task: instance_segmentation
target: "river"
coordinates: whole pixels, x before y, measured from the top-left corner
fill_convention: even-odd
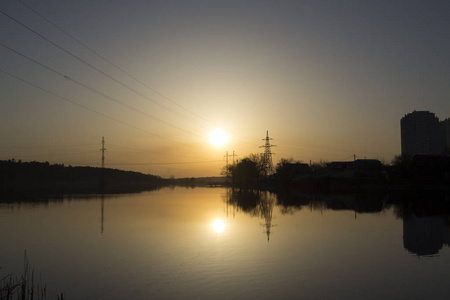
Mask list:
[[[47,287],[47,299],[55,299],[57,294],[64,293],[67,299],[447,299],[450,292],[450,219],[447,207],[448,198],[436,199],[437,207],[427,204],[427,198],[412,202],[386,195],[277,195],[266,192],[253,193],[222,188],[189,188],[175,187],[135,194],[75,196],[54,197],[42,202],[0,203],[0,278],[9,273],[20,275],[23,269],[25,251],[30,264]]]

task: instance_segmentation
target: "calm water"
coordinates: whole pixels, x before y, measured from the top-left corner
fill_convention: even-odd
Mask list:
[[[136,194],[65,198],[38,204],[0,204],[0,277],[9,273],[21,274],[25,248],[31,263],[47,285],[49,300],[62,291],[68,299],[415,299],[448,299],[450,271],[450,217],[439,208],[421,207],[417,203],[395,204],[389,196],[284,196],[278,198],[272,194],[233,193],[221,188],[175,188]]]

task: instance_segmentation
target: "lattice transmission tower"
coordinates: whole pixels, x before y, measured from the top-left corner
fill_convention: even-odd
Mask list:
[[[101,161],[101,165],[102,169],[104,168],[105,164],[105,153],[106,149],[105,148],[105,144],[104,137],[102,137],[102,148],[100,150],[102,153]]]
[[[271,175],[274,173],[274,169],[273,165],[272,158],[273,153],[271,152],[271,148],[277,146],[270,143],[270,141],[274,139],[270,138],[269,137],[268,130],[266,133],[266,138],[264,139],[265,143],[262,147],[261,145],[260,148],[264,148],[264,153],[261,153],[263,165],[264,167],[264,172],[266,176]]]

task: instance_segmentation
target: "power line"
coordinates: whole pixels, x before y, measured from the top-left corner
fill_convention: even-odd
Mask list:
[[[169,162],[151,163],[111,163],[107,165],[171,165],[190,164],[198,164],[213,163],[224,162],[221,160],[216,160],[212,161],[206,161],[188,162]]]
[[[101,70],[74,54],[60,46],[43,35],[37,32],[6,13],[0,10],[2,14],[33,33],[59,49],[79,61],[126,88],[138,95],[148,100],[174,114],[180,117],[190,121],[195,124],[202,127],[202,126],[186,116],[168,107],[156,102],[152,99],[146,96]],[[54,93],[39,86],[9,73],[3,70],[2,72],[43,91],[77,106],[103,116],[122,124],[147,133],[148,134],[161,138],[163,137],[134,126],[125,122],[112,118],[107,115],[80,104],[74,101]],[[104,96],[110,97],[109,96],[77,81],[61,73],[31,59],[32,61],[39,64],[49,70],[88,89]],[[2,44],[6,48],[11,50],[18,54],[18,52],[7,46]],[[29,59],[31,58],[28,57],[21,55]],[[174,126],[169,124],[167,125]],[[166,138],[164,139],[171,140]],[[121,103],[125,105],[127,104]]]
[[[20,3],[32,11],[53,26],[78,43],[111,65],[121,72],[125,74],[137,82],[154,92],[160,96],[188,112],[205,121],[209,122],[200,116],[191,111],[179,104],[169,98],[143,82],[120,67],[116,64],[99,53],[91,48],[83,42],[50,20],[33,8],[21,0],[19,0]]]
[[[148,131],[130,124],[119,120],[114,118],[95,110],[78,103],[65,97],[59,95],[37,85],[23,79],[8,72],[3,70],[0,67],[0,71],[16,79],[43,91],[58,98],[77,106],[78,106],[84,109],[100,115],[104,117],[129,127],[143,132],[156,137],[177,143],[189,147],[193,147],[192,145],[186,144],[180,142]],[[12,51],[16,52],[16,51],[0,43],[0,45],[12,50]],[[44,65],[42,65],[44,68],[49,68]],[[31,60],[31,58],[25,57]],[[41,65],[39,62],[36,63]],[[54,71],[58,73],[60,72]],[[60,75],[64,76],[63,74]]]
[[[192,145],[182,143],[178,141],[156,134],[143,129],[122,121],[109,116],[105,114],[85,106],[65,97],[59,95],[46,89],[39,86],[21,78],[1,69],[0,67],[0,72],[1,72],[9,76],[25,83],[49,94],[84,109],[97,114],[114,121],[126,126],[143,132],[152,136],[156,137],[173,142],[186,146],[193,147]]]
[[[96,144],[73,144],[71,145],[56,145],[38,146],[17,146],[7,147],[1,146],[0,149],[28,149],[45,148],[51,148],[68,147],[72,147],[87,146],[98,145]]]
[[[334,153],[338,151],[341,152],[346,152],[346,153],[354,151],[354,149],[348,149],[332,147],[328,146],[312,147],[307,147],[296,145],[288,144],[283,146],[286,148],[299,149],[305,150],[303,151],[312,151],[324,153],[332,152]]]
[[[106,73],[74,54],[60,46],[44,36],[11,16],[4,12],[0,10],[0,13],[4,15],[10,19],[33,33],[46,41],[72,57],[93,69],[112,80],[118,84],[128,89],[138,95],[151,102],[172,113],[191,122],[200,127],[204,127],[196,122],[192,120],[188,117],[166,106],[159,103],[153,99],[143,94],[124,83],[118,80],[110,75]]]
[[[177,129],[198,137],[205,138],[201,136],[169,123],[164,121],[149,114],[143,111],[121,101],[89,86],[60,72],[18,51],[0,42],[1,46],[18,55],[56,74],[62,77],[67,80],[74,82],[74,83],[83,87],[109,100],[117,103],[131,110],[142,114],[157,121]]]
[[[87,162],[85,161],[66,161],[62,164],[71,165],[77,165],[73,167],[81,167],[90,166],[98,164],[98,161]]]
[[[27,154],[23,155],[21,154],[15,156],[26,157],[34,157],[51,156],[62,156],[67,155],[84,154],[88,154],[99,153],[97,152],[90,151],[88,152],[77,152],[63,153],[59,153],[41,154]]]
[[[193,158],[193,156],[182,155],[169,153],[167,152],[158,152],[147,150],[137,150],[137,149],[125,146],[113,144],[109,143],[109,153],[112,155],[118,153],[129,153],[151,155],[157,154],[160,155],[166,155],[179,157],[188,158]],[[116,147],[128,149],[130,150],[128,151],[119,151],[113,149]]]
[[[10,73],[1,69],[0,68],[0,72],[1,72],[10,76],[29,85],[34,87],[47,93],[65,101],[97,114],[121,124],[129,127],[143,132],[156,137],[167,140],[177,142],[175,141],[167,138],[150,132],[135,126],[119,120],[111,117],[107,115],[85,106],[67,98],[59,95],[50,91],[25,80]]]

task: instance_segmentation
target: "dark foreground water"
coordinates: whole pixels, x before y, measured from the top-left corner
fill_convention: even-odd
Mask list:
[[[268,193],[246,193],[217,188],[175,188],[137,194],[64,198],[44,203],[0,204],[0,278],[9,273],[21,275],[23,267],[23,254],[26,249],[30,262],[46,284],[48,299],[55,299],[57,293],[64,293],[67,299],[448,299],[450,292],[450,219],[444,207],[435,208],[415,202],[402,201],[394,203],[390,196],[319,196],[311,195],[278,197]]]

